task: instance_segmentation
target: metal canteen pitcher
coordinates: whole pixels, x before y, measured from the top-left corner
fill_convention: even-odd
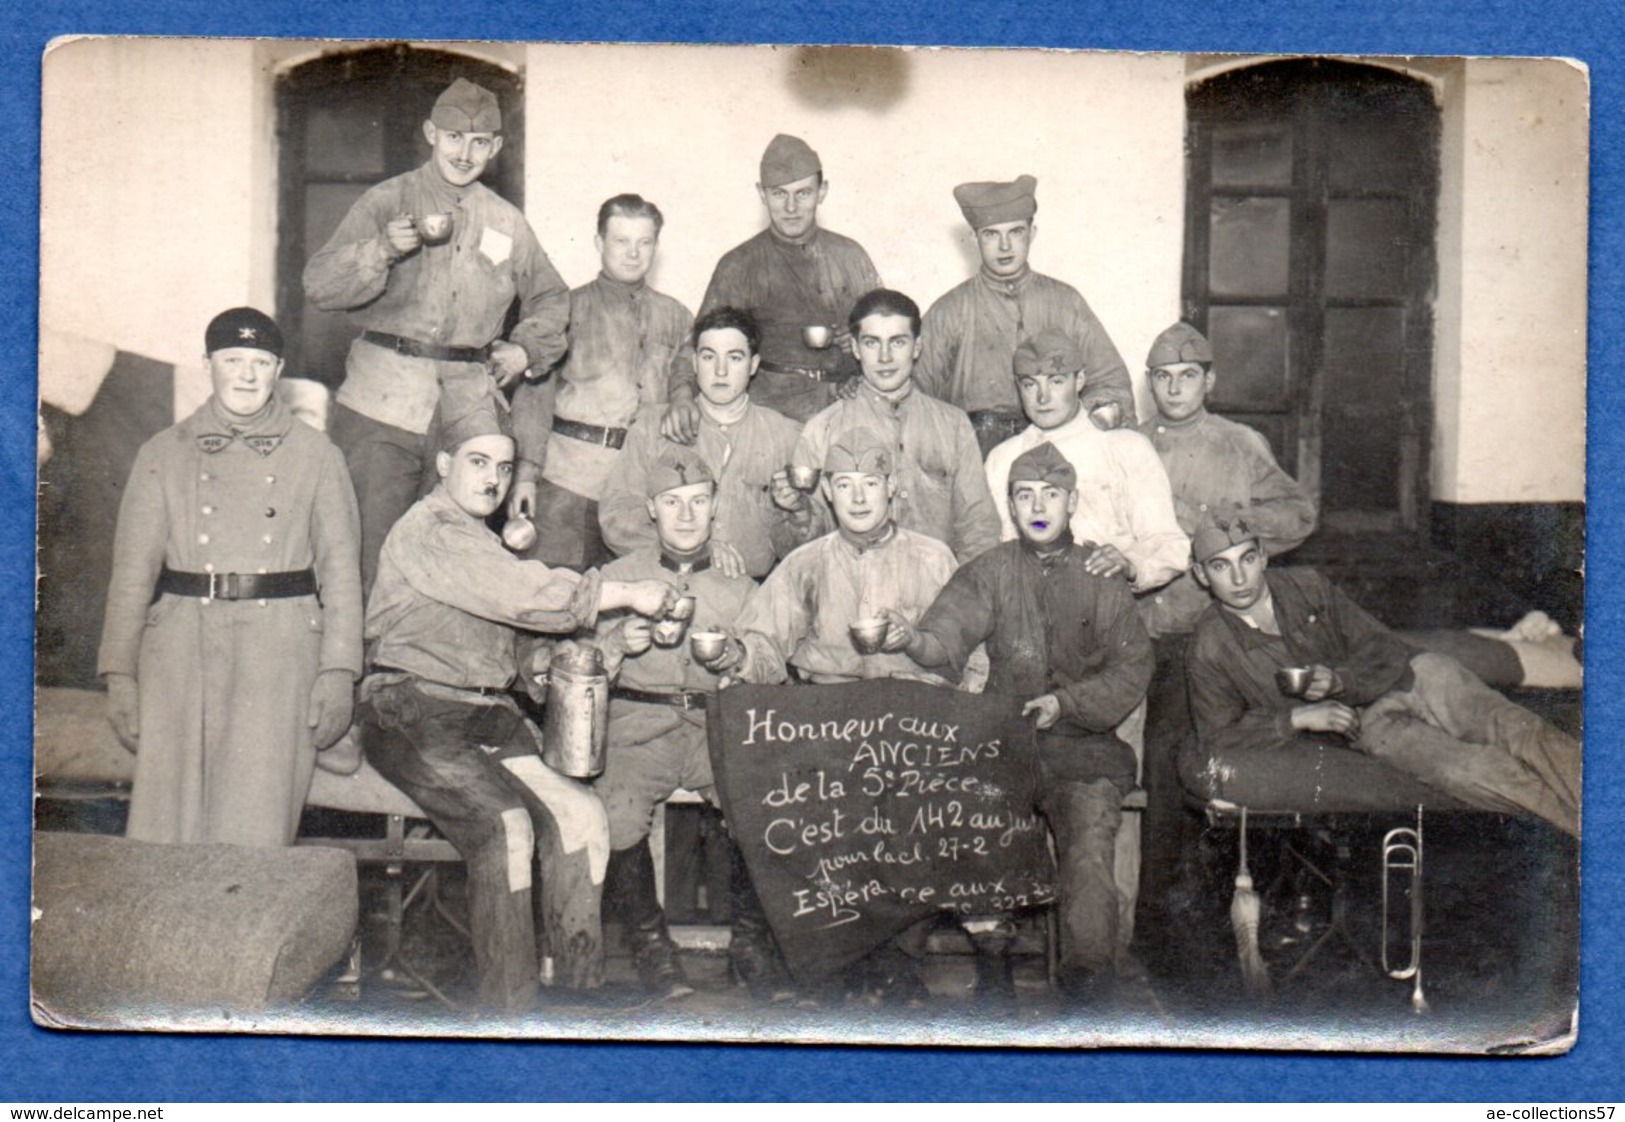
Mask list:
[[[542,762],[560,774],[579,779],[593,778],[603,772],[606,744],[609,684],[601,652],[591,647],[575,647],[557,653],[549,664],[546,706],[543,727]]]

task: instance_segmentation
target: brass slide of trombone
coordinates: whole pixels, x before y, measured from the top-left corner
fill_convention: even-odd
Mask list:
[[[1417,805],[1416,827],[1398,827],[1385,833],[1382,846],[1381,915],[1381,966],[1388,976],[1397,980],[1413,980],[1411,1003],[1413,1011],[1419,1014],[1429,1012],[1429,1007],[1424,995],[1421,956],[1424,924],[1423,885],[1423,806]],[[1406,965],[1396,968],[1389,963],[1389,939],[1391,881],[1400,876],[1408,876],[1410,958]]]

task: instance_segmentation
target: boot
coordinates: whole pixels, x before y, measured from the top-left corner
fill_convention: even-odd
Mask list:
[[[635,846],[612,854],[612,864],[617,864],[626,939],[641,986],[649,994],[662,1001],[692,994],[694,990],[687,980],[678,956],[678,949],[670,937],[664,914],[658,900],[652,856],[646,839]]]
[[[751,881],[739,846],[730,837],[728,841],[729,879],[732,919],[729,958],[731,970],[737,980],[748,987],[754,999],[777,1002],[794,1000],[795,994],[758,896]]]
[[[630,928],[628,901],[631,893],[632,866],[637,862],[639,848],[647,849],[646,843],[621,850],[611,850],[606,866],[602,894],[602,917],[605,924],[619,923],[623,928]]]
[[[924,1008],[929,1002],[929,993],[922,979],[920,961],[893,944],[887,944],[872,953],[868,960],[871,985],[871,1004],[917,1009]]]
[[[993,1010],[1010,1011],[1016,1007],[1016,993],[1013,975],[1013,963],[1010,951],[1014,938],[1014,926],[1006,922],[993,929],[970,933],[970,939],[974,948],[976,977],[974,991],[975,1000]]]
[[[1114,1004],[1116,995],[1116,976],[1113,964],[1109,962],[1095,968],[1076,966],[1064,966],[1058,971],[1057,987],[1064,1002],[1079,1010],[1104,1009]]]
[[[922,967],[930,934],[938,922],[938,915],[930,915],[910,925],[869,954],[863,961],[865,979],[862,1000],[871,1007],[890,1006],[917,1009],[925,1007],[929,1003],[930,994],[923,981]]]

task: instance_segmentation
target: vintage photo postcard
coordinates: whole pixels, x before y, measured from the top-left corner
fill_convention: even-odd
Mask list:
[[[1540,1053],[1570,1049],[1577,1033],[1589,88],[1585,68],[1561,59],[1215,56],[1023,50],[68,38],[43,58],[36,766],[31,984],[34,1021],[51,1028],[667,1040]]]

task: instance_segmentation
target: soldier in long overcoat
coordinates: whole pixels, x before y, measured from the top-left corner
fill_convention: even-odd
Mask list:
[[[343,458],[327,437],[294,417],[274,392],[282,368],[283,336],[272,319],[252,308],[234,308],[214,318],[206,332],[206,357],[215,393],[194,413],[141,447],[122,497],[98,668],[109,689],[109,716],[120,739],[138,757],[126,834],[139,840],[279,846],[292,842],[318,751],[332,745],[350,725],[354,683],[362,667],[361,604],[356,500]]]

